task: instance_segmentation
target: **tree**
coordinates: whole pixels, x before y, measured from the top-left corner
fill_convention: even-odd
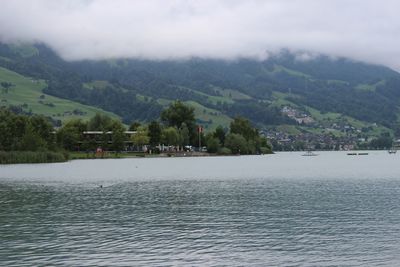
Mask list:
[[[79,141],[79,134],[75,132],[73,128],[68,127],[64,127],[57,131],[57,141],[58,145],[67,150],[71,151],[76,150],[77,145]]]
[[[218,126],[215,131],[213,135],[216,138],[218,138],[220,144],[224,144],[225,140],[226,133],[225,132],[225,131],[222,126]]]
[[[295,141],[293,145],[294,149],[297,151],[301,151],[306,149],[306,145],[305,142],[301,141]]]
[[[244,118],[240,117],[237,117],[231,122],[230,127],[230,132],[235,134],[239,134],[243,136],[247,141],[252,140],[259,136],[257,129],[253,128],[250,123],[250,121]]]
[[[400,138],[400,125],[396,125],[394,129],[394,136],[398,138]]]
[[[218,138],[211,136],[210,136],[206,138],[207,151],[210,153],[215,153],[219,151],[221,146]]]
[[[87,143],[90,143],[90,140],[84,140],[83,132],[87,130],[87,123],[86,123],[79,119],[69,120],[59,131],[58,129],[56,136],[58,145],[62,147],[67,150],[71,150],[72,151],[77,149],[78,147],[79,142],[83,142],[87,141]],[[92,147],[93,150],[96,147]],[[87,149],[89,148],[88,146]]]
[[[32,151],[52,149],[55,148],[53,128],[46,117],[37,115],[30,117],[23,115],[17,115],[7,109],[1,108],[0,111],[0,149],[5,151],[16,150],[27,150]]]
[[[0,84],[3,88],[8,89],[13,86],[13,84],[9,82],[1,82]]]
[[[132,139],[133,144],[139,148],[143,146],[144,145],[149,144],[149,142],[150,138],[149,138],[147,129],[144,127],[142,126],[138,128],[136,133],[133,135],[131,141]]]
[[[168,145],[172,145],[176,146],[179,145],[180,141],[180,138],[178,130],[174,127],[167,127],[169,128],[165,128],[162,132],[162,142]]]
[[[180,128],[182,124],[183,123],[187,123],[186,124],[188,128],[196,126],[195,125],[195,121],[194,108],[186,105],[184,104],[180,101],[176,101],[173,103],[166,109],[161,113],[161,120],[169,126]]]
[[[103,151],[103,152],[108,150],[109,149],[110,135],[105,131],[104,130],[101,136],[101,148]],[[102,156],[103,158],[103,153]]]
[[[196,126],[195,119],[194,108],[184,104],[180,101],[175,101],[166,109],[161,113],[161,120],[168,126],[175,127],[179,130],[184,122],[189,130],[189,139],[191,144],[197,144],[197,139]]]
[[[4,88],[3,92],[8,93],[10,88],[15,85],[11,84],[13,83],[5,82],[1,82],[0,84],[2,88]]]
[[[106,131],[111,130],[113,120],[108,116],[103,114],[97,113],[96,112],[95,116],[90,119],[88,123],[88,130],[93,131]]]
[[[28,120],[26,116],[17,115],[4,108],[0,108],[0,150],[11,151],[9,150],[14,150],[18,149],[18,146],[21,138],[25,131],[26,126],[28,122]]]
[[[36,131],[35,133],[34,127],[30,124],[28,124],[25,131],[20,144],[20,150],[27,151],[33,151],[46,150],[46,141],[42,138],[40,136]]]
[[[248,150],[248,145],[246,140],[242,135],[233,133],[231,133],[226,136],[225,145],[228,148],[235,154],[247,154]]]
[[[136,121],[132,123],[129,128],[129,131],[137,131],[137,130],[141,125],[141,123]]]
[[[149,124],[148,129],[149,142],[151,146],[155,146],[159,144],[160,144],[161,140],[162,131],[161,126],[157,121],[153,121]]]
[[[260,137],[259,139],[258,137],[257,147],[260,153],[264,154],[268,154],[272,153],[272,148],[268,141],[266,137]]]
[[[161,117],[162,121],[166,123],[168,126],[177,127],[177,128],[181,127],[182,123],[186,123],[189,128],[189,126],[193,126],[195,125],[195,121],[194,108],[188,106],[184,104],[180,101],[176,101],[173,103],[166,109],[161,113]]]
[[[186,124],[187,123],[182,123],[181,127],[179,129],[180,141],[180,145],[183,146],[189,145],[190,139],[190,133],[188,128]]]
[[[118,153],[122,151],[125,147],[124,143],[125,139],[125,128],[121,122],[117,120],[115,120],[112,125],[112,140],[111,149],[115,151],[118,156]]]
[[[36,115],[29,118],[29,121],[33,128],[33,132],[35,132],[42,139],[47,143],[46,147],[50,149],[51,148],[55,149],[54,148],[54,144],[55,138],[53,131],[53,127],[49,121],[48,119],[43,116]]]
[[[379,138],[373,139],[369,144],[370,148],[375,149],[388,149],[392,147],[393,143],[393,141],[390,135],[382,134]]]

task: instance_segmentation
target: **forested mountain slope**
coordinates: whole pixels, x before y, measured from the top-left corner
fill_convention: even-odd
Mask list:
[[[294,54],[284,51],[263,61],[240,59],[231,61],[211,60],[194,58],[183,61],[154,61],[127,59],[121,59],[102,61],[84,61],[66,62],[45,45],[23,46],[0,44],[0,66],[20,74],[46,81],[47,87],[43,90],[47,94],[98,107],[120,115],[127,124],[135,120],[147,121],[157,118],[162,108],[172,101],[179,99],[195,106],[198,114],[202,114],[201,123],[211,127],[217,123],[227,125],[230,119],[238,115],[245,116],[261,127],[286,124],[297,124],[295,120],[282,113],[282,107],[289,106],[311,116],[316,120],[331,118],[330,114],[347,118],[360,126],[375,124],[394,129],[398,128],[398,118],[400,102],[400,74],[386,67],[366,64],[341,58],[333,59],[326,56],[320,56],[305,60]]]

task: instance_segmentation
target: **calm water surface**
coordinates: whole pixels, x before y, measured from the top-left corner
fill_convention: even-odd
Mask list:
[[[400,155],[390,155],[385,152],[370,152],[368,156],[347,156],[345,152],[322,152],[316,157],[302,157],[300,153],[281,153],[266,156],[101,160],[76,161],[58,164],[20,165],[0,166],[0,266],[400,266]]]

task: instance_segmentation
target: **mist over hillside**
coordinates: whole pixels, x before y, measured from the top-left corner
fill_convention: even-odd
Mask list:
[[[157,118],[161,110],[172,101],[178,99],[195,105],[197,113],[202,115],[199,122],[209,127],[219,121],[226,126],[234,116],[245,116],[261,128],[273,125],[296,124],[295,120],[282,113],[282,107],[290,106],[311,115],[310,110],[317,110],[320,115],[331,113],[340,114],[368,124],[378,124],[391,129],[397,129],[400,94],[400,74],[384,66],[372,65],[343,58],[333,58],[321,55],[305,59],[306,52],[292,53],[284,49],[265,60],[240,59],[234,60],[218,60],[195,58],[184,60],[168,60],[158,61],[131,59],[120,59],[96,61],[65,61],[44,44],[30,45],[14,45],[0,44],[0,66],[26,76],[45,80],[47,84],[44,93],[98,107],[121,116],[127,124],[135,120],[148,121]]]

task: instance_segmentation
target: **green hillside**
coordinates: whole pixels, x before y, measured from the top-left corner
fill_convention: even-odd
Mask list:
[[[199,120],[199,124],[203,125],[207,131],[215,130],[218,126],[221,126],[225,128],[229,128],[230,123],[233,119],[231,118],[217,110],[208,108],[196,102],[192,101],[186,101],[188,102],[184,102],[195,109],[195,115]]]
[[[17,46],[0,43],[0,80],[14,84],[6,93],[4,87],[1,95],[2,105],[18,105],[27,112],[31,110],[36,113],[44,114],[60,120],[75,116],[82,117],[89,116],[99,109],[87,107],[94,106],[118,115],[126,125],[134,121],[147,122],[159,118],[160,113],[171,101],[180,100],[194,107],[200,123],[212,130],[219,124],[226,126],[235,116],[244,116],[260,129],[280,129],[289,133],[309,133],[313,134],[330,133],[337,135],[351,135],[355,138],[378,136],[384,133],[400,135],[400,74],[383,66],[372,65],[341,58],[333,60],[327,56],[320,56],[308,61],[297,60],[295,54],[284,52],[263,61],[244,59],[229,61],[196,58],[180,61],[157,61],[133,59],[120,59],[100,61],[81,61],[69,62],[62,59],[53,51],[43,44]],[[35,78],[20,79],[22,75]],[[19,88],[25,89],[25,93],[19,93]],[[292,109],[289,113],[282,110]]]
[[[56,120],[65,121],[74,118],[80,118],[85,120],[91,117],[96,113],[105,113],[115,118],[119,117],[112,113],[93,107],[85,105],[72,101],[56,97],[43,93],[43,89],[48,86],[44,80],[38,80],[23,76],[17,73],[4,68],[0,67],[0,83],[6,83],[10,85],[9,88],[0,85],[0,106],[17,106],[23,109],[24,112],[38,114],[51,117]]]
[[[349,116],[344,115],[339,113],[331,112],[322,112],[314,108],[304,105],[299,105],[291,101],[291,99],[299,97],[298,95],[291,94],[278,92],[274,92],[272,97],[271,104],[272,105],[280,109],[284,107],[291,107],[295,109],[303,112],[309,115],[315,121],[318,126],[312,125],[309,127],[305,127],[301,125],[293,125],[288,128],[277,127],[278,130],[282,130],[285,132],[293,134],[295,132],[299,130],[316,134],[327,133],[326,128],[328,128],[333,124],[341,125],[347,125],[353,127],[357,129],[369,129],[365,132],[371,136],[379,136],[386,132],[393,133],[392,129],[385,127],[381,125],[377,125],[373,123],[362,121]],[[345,135],[345,133],[335,130],[329,129],[329,132],[338,135]]]

